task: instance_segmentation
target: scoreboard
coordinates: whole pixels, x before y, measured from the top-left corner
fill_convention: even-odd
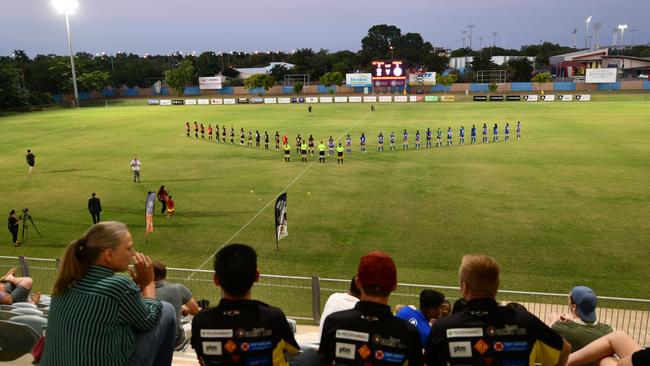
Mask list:
[[[373,85],[376,87],[388,87],[397,86],[401,87],[405,86],[405,81],[406,79],[403,61],[372,61],[372,75]]]

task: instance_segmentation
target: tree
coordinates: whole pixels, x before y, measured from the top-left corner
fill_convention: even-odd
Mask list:
[[[437,84],[442,84],[445,88],[444,87],[445,95],[448,90],[450,86],[458,80],[458,75],[454,73],[451,73],[447,75],[437,74],[436,76],[436,80]]]
[[[224,70],[223,70],[221,74],[226,77],[231,78],[236,78],[240,75],[239,71],[231,67],[228,67]]]
[[[294,93],[299,94],[302,92],[304,86],[302,81],[301,83],[300,81],[294,84],[293,89]]]
[[[407,65],[420,65],[427,55],[433,50],[433,46],[429,42],[425,42],[419,33],[408,33],[395,40],[393,45],[394,49],[394,57],[403,59]]]
[[[288,74],[290,72],[289,71],[285,66],[280,64],[277,64],[272,67],[270,71],[274,81],[279,82],[284,80],[284,76]]]
[[[511,81],[518,82],[526,82],[530,80],[533,70],[533,66],[526,57],[520,57],[509,60],[507,65],[508,67],[509,74],[511,77]]]
[[[80,90],[85,91],[103,90],[110,82],[110,76],[108,72],[104,71],[94,71],[90,72],[87,72],[79,75],[77,79],[78,85]]]
[[[498,69],[498,66],[493,62],[492,62],[490,54],[487,52],[482,52],[474,56],[472,63],[470,63],[470,67],[472,71],[491,70]]]
[[[20,107],[28,105],[27,96],[24,89],[22,88],[20,70],[4,60],[0,60],[0,108],[5,108]]]
[[[362,46],[361,53],[363,56],[362,63],[366,64],[375,59],[386,59],[390,58],[390,47],[394,46],[395,42],[401,35],[401,30],[393,25],[380,24],[372,26],[368,31],[368,35],[362,39]]]
[[[165,72],[165,78],[166,82],[172,90],[177,95],[182,95],[184,88],[191,80],[193,76],[194,72],[194,66],[190,60],[183,60],[178,68],[166,71]]]
[[[268,74],[256,74],[251,76],[244,81],[244,85],[248,90],[252,90],[258,88],[264,88],[265,91],[267,91],[273,86],[275,82],[272,76]]]
[[[488,85],[489,92],[496,92],[500,86],[496,83],[493,82]]]
[[[330,87],[333,85],[341,86],[343,84],[344,78],[342,74],[340,72],[336,71],[332,71],[324,74],[320,79],[320,83],[325,86],[329,88],[331,93],[334,91]]]
[[[425,57],[422,64],[428,71],[434,71],[438,73],[442,73],[444,71],[449,68],[449,58],[443,55],[440,55],[436,53],[431,53]]]
[[[533,82],[543,83],[550,82],[552,78],[550,73],[548,72],[543,72],[535,75],[531,80]]]

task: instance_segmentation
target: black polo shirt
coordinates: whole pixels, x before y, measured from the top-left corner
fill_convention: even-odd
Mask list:
[[[282,365],[288,365],[284,357],[284,352],[297,353],[299,348],[292,331],[283,312],[279,309],[255,300],[228,300],[222,299],[217,307],[204,310],[197,314],[192,321],[192,338],[191,343],[196,352],[197,356],[206,366],[217,365],[257,365],[261,366]]]
[[[470,365],[503,366],[526,366],[533,365],[537,362],[546,365],[554,365],[558,362],[563,345],[563,339],[539,319],[524,309],[507,306],[499,306],[494,299],[477,299],[468,301],[466,308],[449,317],[440,319],[434,323],[425,351],[425,358],[428,366],[466,366]]]
[[[325,319],[319,351],[327,365],[335,364],[340,365],[422,365],[422,350],[417,329],[406,321],[394,317],[389,306],[367,301],[359,301],[353,309],[334,313]]]

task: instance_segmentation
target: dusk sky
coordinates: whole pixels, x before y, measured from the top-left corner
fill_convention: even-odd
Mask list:
[[[624,44],[646,44],[650,42],[650,0],[494,0],[490,1],[468,0],[443,1],[427,0],[339,0],[317,1],[312,0],[234,1],[202,0],[80,0],[79,10],[70,17],[74,51],[115,53],[119,51],[136,53],[163,54],[178,51],[214,52],[288,50],[302,48],[358,51],[361,47],[361,41],[371,26],[378,24],[397,25],[403,33],[415,32],[434,45],[455,48],[462,47],[461,31],[474,24],[473,48],[478,48],[481,36],[483,46],[492,44],[492,31],[498,32],[496,45],[509,48],[518,48],[523,44],[537,44],[540,40],[569,45],[573,28],[577,28],[577,46],[583,48],[585,41],[585,18],[593,16],[592,24],[602,22],[600,45],[611,45],[612,31],[619,24],[628,24],[629,28],[624,35]],[[64,18],[51,5],[50,0],[3,0],[0,15],[0,55],[9,55],[16,49],[24,49],[30,57],[40,54],[54,53],[63,55],[68,53]]]

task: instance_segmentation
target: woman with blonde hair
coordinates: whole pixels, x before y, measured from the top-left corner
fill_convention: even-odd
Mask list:
[[[155,287],[152,262],[150,258],[134,250],[132,237],[125,224],[114,221],[96,223],[81,237],[68,245],[54,286],[48,320],[47,336],[41,365],[170,365],[174,348],[176,326],[174,308],[169,304],[155,300]],[[131,278],[114,274],[122,272],[130,270]],[[129,264],[132,259],[135,267],[129,270]]]

